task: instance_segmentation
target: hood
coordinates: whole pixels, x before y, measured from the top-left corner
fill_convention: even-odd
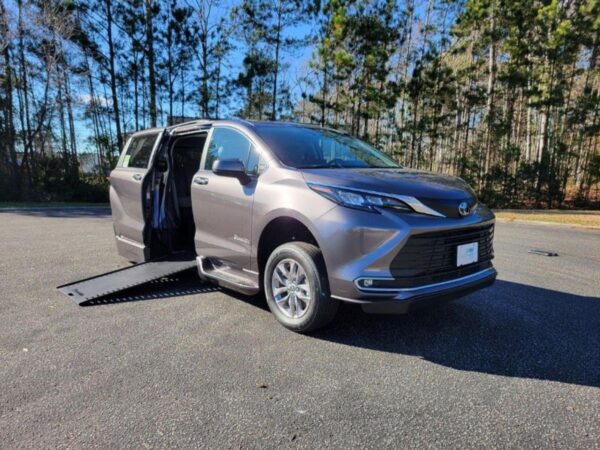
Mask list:
[[[448,217],[461,217],[458,212],[458,205],[462,202],[466,201],[471,209],[476,203],[476,196],[472,189],[460,178],[423,171],[401,168],[396,169],[311,169],[301,170],[306,181],[343,187],[373,191],[384,193],[411,196],[417,198],[423,203]]]

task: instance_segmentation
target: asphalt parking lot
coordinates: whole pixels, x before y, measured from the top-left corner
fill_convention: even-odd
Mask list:
[[[117,447],[294,448],[421,448],[600,448],[600,231],[557,226],[499,223],[495,243],[499,279],[494,286],[453,303],[405,316],[368,316],[355,306],[344,306],[333,326],[312,336],[295,335],[277,324],[260,298],[248,299],[185,280],[95,306],[80,307],[54,289],[57,285],[126,265],[116,254],[109,211],[78,209],[0,212],[0,448],[110,448]],[[527,253],[531,249],[553,250],[561,256],[548,257]]]

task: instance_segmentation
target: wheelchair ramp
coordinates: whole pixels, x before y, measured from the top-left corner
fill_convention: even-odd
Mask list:
[[[70,297],[75,301],[80,304],[137,286],[196,267],[195,255],[191,253],[178,253],[154,260],[113,271],[57,287],[59,291]]]

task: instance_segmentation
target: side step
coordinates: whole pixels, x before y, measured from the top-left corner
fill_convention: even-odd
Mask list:
[[[139,285],[192,268],[196,267],[195,255],[190,253],[178,253],[165,257],[113,271],[57,287],[59,291],[69,296],[79,304],[95,299]]]
[[[220,286],[248,295],[254,295],[261,291],[258,282],[258,273],[250,271],[246,271],[233,268],[226,264],[221,262],[217,262],[205,257],[198,257],[198,265],[201,275],[216,282]]]

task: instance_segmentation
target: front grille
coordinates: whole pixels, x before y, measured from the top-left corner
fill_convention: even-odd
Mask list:
[[[494,257],[493,250],[493,243],[494,225],[488,225],[464,229],[420,234],[411,236],[405,245],[392,261],[390,268],[391,273],[395,279],[394,284],[399,287],[411,287],[445,281],[469,275],[491,266],[491,261]],[[460,267],[456,267],[457,246],[478,241],[478,262]]]

